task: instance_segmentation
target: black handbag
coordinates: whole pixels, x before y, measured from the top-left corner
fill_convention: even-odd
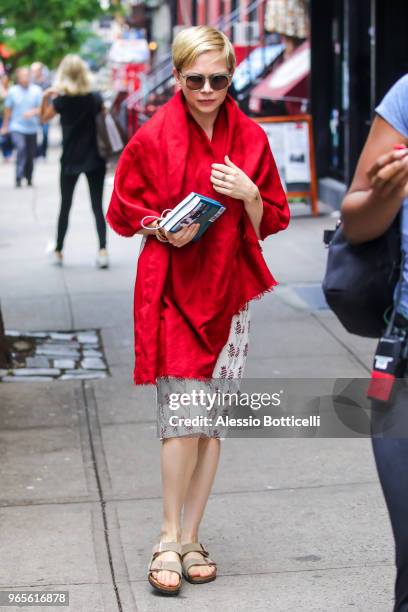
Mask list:
[[[345,328],[351,333],[366,337],[380,338],[385,326],[384,314],[392,306],[394,289],[399,278],[401,258],[400,212],[385,233],[376,239],[356,245],[351,245],[345,238],[341,222],[328,243],[328,256],[326,270],[322,286],[327,303]]]

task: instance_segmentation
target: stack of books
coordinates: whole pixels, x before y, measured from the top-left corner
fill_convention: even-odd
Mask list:
[[[226,210],[224,206],[218,202],[206,196],[192,192],[174,208],[169,211],[159,224],[158,227],[167,231],[176,232],[185,227],[198,222],[201,226],[192,241],[197,241],[217,218]]]

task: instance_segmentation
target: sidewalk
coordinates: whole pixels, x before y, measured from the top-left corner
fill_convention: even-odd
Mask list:
[[[97,270],[94,262],[97,249],[96,233],[84,176],[78,184],[65,247],[65,267],[60,269],[49,266],[44,253],[48,239],[53,238],[58,208],[58,149],[52,149],[49,162],[36,164],[33,188],[14,189],[14,166],[0,164],[1,203],[0,208],[1,297],[6,330],[51,330],[100,329],[111,376],[103,380],[0,383],[1,508],[2,542],[0,557],[0,589],[69,590],[71,612],[149,612],[164,611],[223,612],[335,612],[390,612],[393,604],[394,555],[391,531],[368,439],[229,439],[223,443],[220,467],[200,534],[218,565],[218,580],[201,587],[185,583],[178,599],[155,596],[146,580],[147,563],[161,524],[159,442],[155,434],[154,389],[132,385],[133,341],[132,307],[134,274],[140,238],[124,239],[109,231],[110,270]],[[271,270],[281,284],[262,300],[253,302],[250,347],[246,377],[330,377],[365,376],[369,372],[375,342],[349,336],[328,310],[320,309],[318,286],[323,274],[326,254],[321,238],[323,229],[335,223],[328,215],[313,219],[305,215],[294,217],[288,230],[265,241],[263,249]],[[112,185],[107,185],[105,195],[107,203]],[[44,611],[67,609],[44,607]]]

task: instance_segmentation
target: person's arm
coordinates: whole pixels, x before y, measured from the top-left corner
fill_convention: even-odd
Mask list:
[[[105,105],[103,97],[100,92],[96,92],[95,96],[96,100],[96,111],[97,113],[101,112],[105,115],[107,114],[108,110]]]
[[[157,239],[176,247],[182,247],[193,239],[199,228],[199,224],[195,223],[176,232],[168,232],[161,229],[159,236],[156,227],[160,214],[157,204],[160,199],[157,186],[152,179],[146,160],[146,148],[154,145],[150,142],[142,139],[141,134],[137,133],[126,146],[121,156],[115,173],[114,186],[108,209],[105,218],[111,228],[120,235],[130,237],[136,235],[155,235]],[[153,229],[145,229],[143,225],[147,227]],[[149,219],[153,220],[149,224]]]
[[[56,90],[52,88],[48,88],[48,89],[44,91],[42,98],[40,109],[40,119],[41,123],[46,123],[52,119],[57,113],[54,106],[50,101],[51,97],[56,95]]]
[[[9,124],[11,116],[11,111],[12,113],[11,107],[5,107],[3,113],[3,122],[2,126],[1,131],[3,134],[7,134],[9,130]]]
[[[360,157],[352,183],[342,203],[341,211],[344,233],[349,242],[356,244],[376,238],[385,232],[392,223],[400,208],[404,197],[408,194],[407,184],[408,180],[408,149],[394,150],[395,145],[408,145],[408,139],[395,129],[380,116],[376,116],[373,123],[365,145]]]
[[[32,117],[37,116],[40,114],[40,107],[35,107],[37,108],[33,108],[25,112],[24,113],[24,118],[28,119]]]

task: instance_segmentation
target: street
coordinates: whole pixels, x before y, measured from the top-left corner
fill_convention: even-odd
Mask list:
[[[0,164],[1,202],[0,206],[1,300],[6,330],[33,331],[99,330],[110,375],[100,380],[62,380],[0,383],[1,505],[2,544],[0,553],[1,589],[69,591],[71,612],[249,611],[301,612],[387,612],[393,608],[394,552],[391,528],[374,464],[370,439],[227,439],[222,443],[221,462],[199,536],[219,565],[217,580],[201,587],[184,582],[179,598],[166,598],[153,592],[147,581],[147,563],[159,533],[161,517],[160,443],[156,437],[154,388],[133,386],[133,287],[140,237],[122,238],[108,230],[109,270],[96,269],[97,238],[85,179],[82,175],[76,190],[64,252],[64,267],[54,267],[46,260],[45,247],[54,234],[59,202],[58,130],[53,129],[49,160],[36,163],[33,188],[14,189],[14,164]],[[316,219],[294,205],[289,230],[268,238],[262,247],[269,266],[280,285],[251,306],[252,318],[249,356],[245,377],[273,377],[363,377],[369,374],[375,342],[349,335],[322,302],[319,287],[324,271],[326,254],[321,233],[336,222],[326,205]],[[105,212],[113,184],[110,178],[105,185]],[[33,608],[7,607],[7,611]]]

